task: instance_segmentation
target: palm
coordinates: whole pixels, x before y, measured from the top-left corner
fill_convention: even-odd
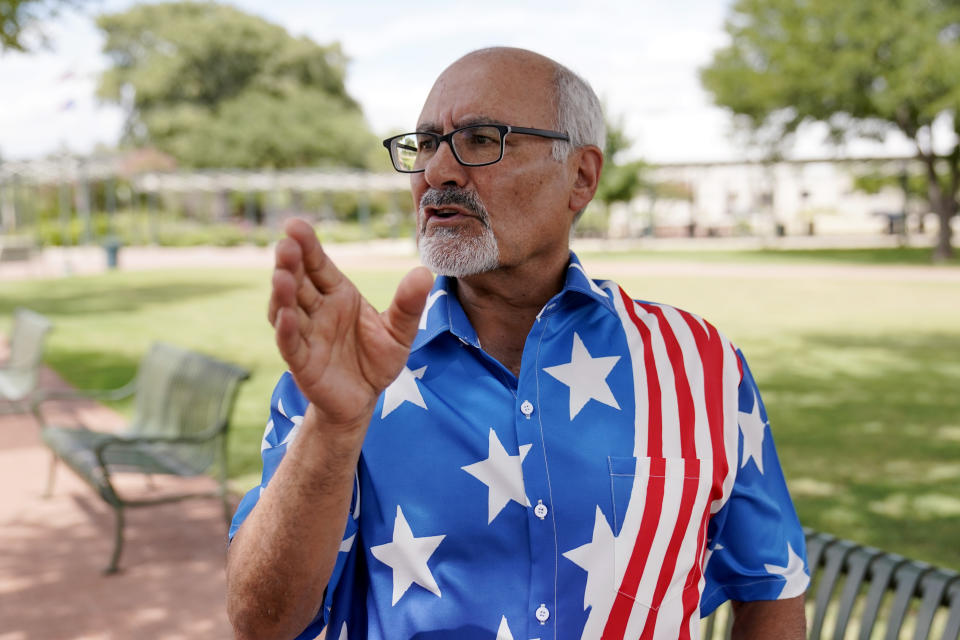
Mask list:
[[[371,411],[379,393],[396,378],[406,360],[430,281],[421,273],[412,273],[400,284],[394,303],[381,315],[362,297],[356,288],[324,255],[311,229],[298,221],[287,226],[290,239],[279,245],[270,314],[276,329],[278,347],[301,391],[330,424],[349,424]]]

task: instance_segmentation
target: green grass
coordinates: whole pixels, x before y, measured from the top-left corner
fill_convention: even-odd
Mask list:
[[[626,263],[618,257],[586,255],[584,261],[594,277],[614,277],[634,297],[673,304],[704,315],[744,350],[763,393],[780,457],[802,521],[806,525],[922,560],[960,569],[960,356],[960,282],[941,278],[888,280],[838,270],[825,276],[772,278],[761,269],[736,277],[693,276],[643,275],[641,263],[631,265],[630,275],[617,275]],[[73,384],[91,388],[116,386],[131,378],[140,355],[152,340],[161,339],[212,353],[254,370],[239,396],[230,443],[231,474],[240,490],[255,484],[259,469],[259,450],[271,389],[283,369],[265,315],[270,273],[263,270],[173,270],[158,272],[118,272],[90,277],[0,284],[0,331],[7,331],[10,311],[20,304],[49,315],[56,324],[48,345],[47,361]],[[384,307],[402,273],[355,269],[349,273],[378,308]],[[837,255],[832,251],[818,262],[831,263]],[[749,264],[765,264],[759,255],[748,259]],[[903,264],[886,256],[875,262]],[[871,264],[863,257],[850,261]]]
[[[932,265],[932,249],[919,247],[902,247],[898,248],[828,249],[796,249],[712,250],[692,249],[688,250],[664,249],[643,249],[627,251],[611,251],[602,253],[590,251],[579,253],[580,257],[586,259],[594,258],[636,262],[659,261],[681,261],[790,264],[817,263],[826,264],[879,265],[902,265],[927,266]],[[960,266],[960,250],[954,257],[937,265]]]

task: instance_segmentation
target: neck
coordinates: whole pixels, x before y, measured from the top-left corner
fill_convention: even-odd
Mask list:
[[[569,256],[565,254],[561,260],[557,259],[548,265],[530,262],[514,267],[502,267],[490,272],[458,279],[458,298],[477,335],[484,350],[516,375],[519,374],[524,344],[536,318],[546,303],[563,288]]]

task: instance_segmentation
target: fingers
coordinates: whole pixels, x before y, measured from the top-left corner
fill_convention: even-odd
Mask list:
[[[285,306],[277,312],[274,323],[276,344],[281,355],[293,372],[302,369],[305,365],[308,355],[303,338],[300,331],[298,318],[295,310]]]
[[[303,248],[300,241],[293,237],[285,237],[278,242],[275,252],[275,269],[273,281],[273,292],[268,309],[268,318],[271,324],[275,323],[276,315],[281,307],[297,305],[309,314],[320,305],[321,296],[311,280],[305,273]]]
[[[408,347],[412,344],[417,332],[420,318],[433,282],[433,276],[427,268],[421,266],[412,270],[402,279],[392,302],[388,309],[383,314],[384,324],[387,329],[398,342]]]
[[[289,237],[298,243],[302,256],[304,272],[319,292],[324,293],[339,285],[343,281],[344,276],[324,252],[313,228],[304,220],[293,218],[285,222],[285,231]]]

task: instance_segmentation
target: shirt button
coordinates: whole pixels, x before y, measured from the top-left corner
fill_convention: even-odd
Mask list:
[[[534,508],[534,512],[537,517],[542,520],[545,518],[548,512],[548,508],[544,505],[542,500],[538,500],[537,504]]]
[[[520,408],[522,413],[528,418],[531,416],[534,410],[532,403],[526,400],[522,403]]]
[[[537,609],[535,613],[536,618],[542,626],[550,617],[550,613],[543,602]]]

